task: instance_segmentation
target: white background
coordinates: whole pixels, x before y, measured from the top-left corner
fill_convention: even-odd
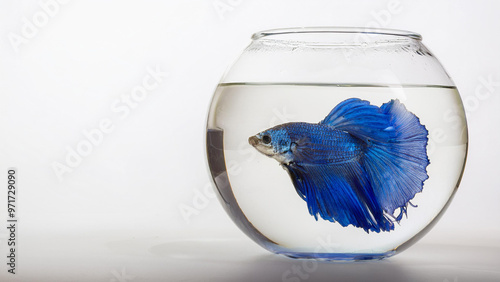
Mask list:
[[[213,196],[205,163],[204,148],[205,120],[211,96],[223,72],[248,44],[252,33],[271,28],[309,26],[374,26],[410,30],[423,34],[423,42],[437,56],[457,85],[467,110],[470,142],[466,171],[453,203],[436,227],[410,250],[386,262],[342,266],[323,264],[308,276],[308,281],[325,279],[333,273],[347,280],[369,278],[389,281],[468,281],[498,279],[500,236],[500,164],[500,110],[500,38],[499,1],[315,1],[207,0],[177,1],[9,1],[0,2],[0,174],[5,175],[8,166],[19,169],[19,256],[18,275],[8,275],[6,264],[6,188],[0,188],[0,276],[3,281],[254,281],[281,281],[283,272],[301,263],[270,255],[245,237],[234,225]],[[112,127],[81,161],[59,179],[53,169],[54,162],[64,164],[67,153],[87,139],[83,132],[95,130],[106,119]],[[143,99],[125,112],[122,101],[151,74],[151,70],[162,73]],[[389,2],[399,3],[399,11],[387,12]],[[183,213],[187,207],[193,207],[190,214]]]

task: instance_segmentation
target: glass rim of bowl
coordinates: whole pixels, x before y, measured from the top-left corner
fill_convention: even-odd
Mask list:
[[[297,42],[314,45],[361,45],[369,43],[391,43],[412,40],[421,41],[423,37],[419,34],[414,32],[404,30],[379,28],[357,27],[299,27],[271,29],[254,33],[251,38],[254,41],[259,40],[275,42]]]

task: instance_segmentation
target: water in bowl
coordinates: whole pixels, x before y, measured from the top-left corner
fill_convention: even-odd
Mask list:
[[[209,167],[224,207],[241,229],[257,243],[272,251],[294,257],[303,257],[353,260],[389,256],[404,248],[405,244],[421,237],[439,217],[453,196],[461,177],[467,150],[467,131],[464,110],[456,87],[433,85],[357,85],[335,84],[301,84],[271,83],[263,84],[225,83],[219,85],[213,99],[207,126],[207,151]],[[423,190],[412,199],[406,216],[389,232],[367,232],[351,225],[344,227],[337,223],[315,218],[309,214],[306,203],[297,193],[288,174],[277,161],[261,154],[247,142],[249,137],[273,126],[289,122],[319,123],[338,103],[350,98],[358,98],[368,101],[373,105],[379,106],[393,99],[399,99],[409,111],[416,115],[429,132],[427,151],[430,162],[427,171],[429,178],[424,183]]]

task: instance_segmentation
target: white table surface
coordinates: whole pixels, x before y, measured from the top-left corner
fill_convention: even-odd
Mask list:
[[[443,244],[431,243],[424,239],[400,254],[386,260],[350,263],[314,262],[307,260],[296,260],[272,254],[263,249],[239,232],[230,232],[226,234],[200,231],[188,234],[161,231],[157,232],[144,232],[140,235],[124,231],[109,231],[95,232],[97,231],[66,234],[25,234],[19,238],[22,247],[18,254],[17,275],[7,274],[5,265],[0,274],[0,281],[108,281],[112,282],[135,281],[188,281],[192,282],[233,281],[283,281],[287,282],[310,281],[414,281],[437,282],[500,281],[500,247],[497,240],[490,243],[485,241],[475,246],[456,239]]]

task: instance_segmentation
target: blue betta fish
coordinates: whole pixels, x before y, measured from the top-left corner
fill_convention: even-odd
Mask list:
[[[427,152],[428,132],[415,115],[407,110],[399,100],[392,100],[379,107],[353,97],[342,102],[335,107],[324,120],[316,124],[297,122],[282,124],[259,133],[249,138],[249,143],[266,156],[276,159],[288,173],[299,196],[306,201],[309,212],[317,221],[319,216],[325,220],[338,223],[344,227],[351,225],[364,229],[367,233],[394,230],[394,222],[399,222],[416,193],[422,192],[424,182],[428,177],[426,169],[429,163]],[[396,209],[400,213],[395,216]]]

